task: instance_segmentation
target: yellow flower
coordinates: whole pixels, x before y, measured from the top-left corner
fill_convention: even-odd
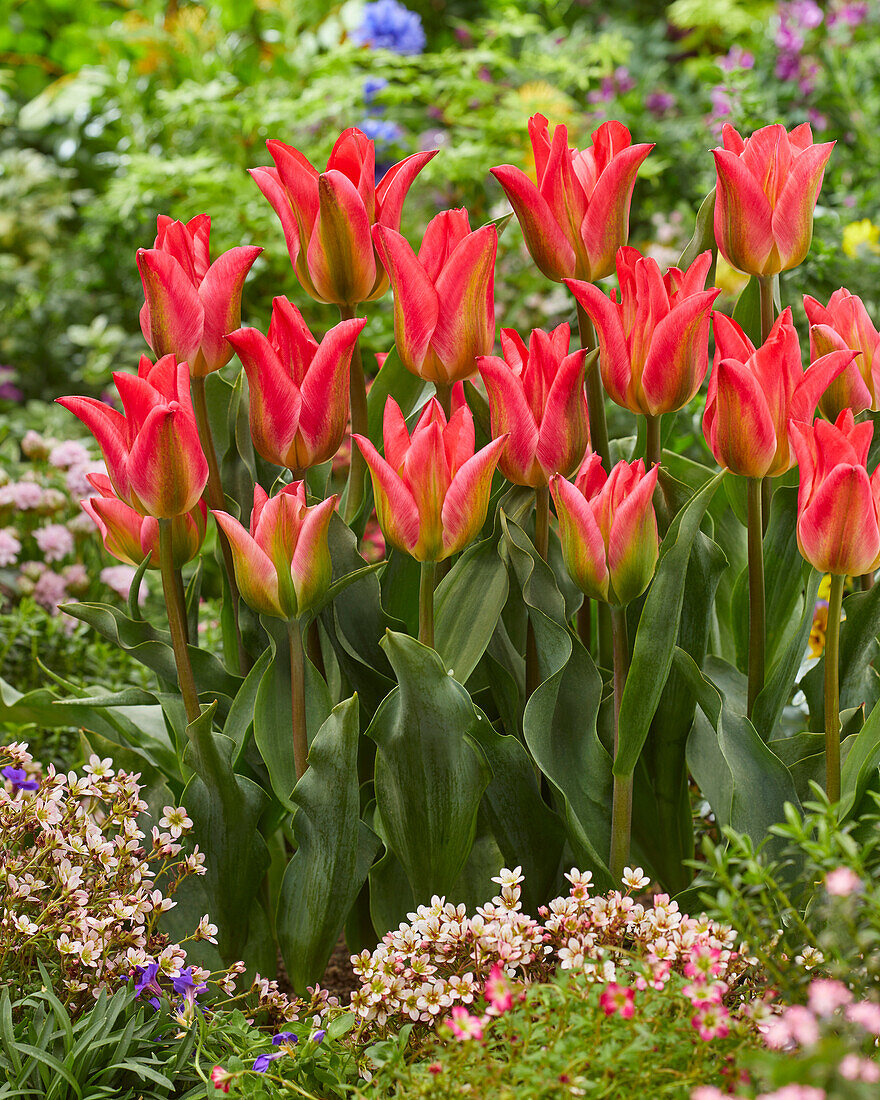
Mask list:
[[[825,574],[822,579],[819,586],[817,598],[821,600],[828,601],[830,597],[831,581],[831,574]]]
[[[850,224],[843,230],[842,247],[843,251],[849,258],[856,258],[861,250],[880,253],[880,227],[868,219],[864,219]]]

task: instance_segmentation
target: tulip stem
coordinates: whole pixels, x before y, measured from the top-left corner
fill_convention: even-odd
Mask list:
[[[175,586],[179,603],[184,609],[184,615],[183,622],[185,639],[188,644],[190,640],[188,616],[186,613],[186,599],[185,588],[183,580],[182,572],[179,568],[175,568],[174,573]]]
[[[661,466],[661,415],[652,416],[646,414],[646,466],[649,471],[654,466]]]
[[[633,774],[625,776],[613,776],[611,847],[609,865],[613,879],[619,883],[629,858],[631,827],[633,784]],[[614,700],[613,751],[616,760],[619,748],[619,713],[629,665],[629,647],[625,607],[611,607],[611,615],[613,644]]]
[[[366,386],[359,336],[353,347],[350,367],[349,390],[352,434],[368,435],[368,420]],[[366,472],[366,463],[360,450],[352,441],[347,494],[344,519],[346,523],[351,523],[360,511],[364,498],[364,488]],[[340,305],[339,309],[341,320],[353,319],[356,314],[356,306]]]
[[[308,766],[308,745],[305,701],[304,656],[301,627],[298,620],[292,619],[287,622],[287,630],[289,643],[292,719],[294,763],[297,779],[301,778]]]
[[[210,509],[226,511],[226,504],[215,446],[207,409],[205,377],[191,377],[191,390],[198,433],[208,467],[208,478],[206,486],[206,494]],[[243,645],[239,622],[240,596],[236,581],[232,554],[228,539],[220,527],[216,525],[218,544],[220,548],[231,600],[239,674],[246,674],[252,664]]]
[[[606,473],[610,473],[611,468],[609,439],[605,413],[604,394],[597,360],[587,367],[585,374],[585,383],[588,406],[590,433],[592,449],[599,454]],[[612,659],[611,623],[607,605],[600,602],[597,606],[597,618],[599,662],[602,667],[608,668]],[[597,347],[595,328],[588,314],[581,304],[577,302],[577,313],[581,346],[588,353]]]
[[[773,276],[759,276],[759,291],[761,326],[761,344],[767,340],[775,319],[775,309],[773,297]]]
[[[765,647],[765,594],[763,546],[762,499],[762,478],[748,478],[747,486],[748,502],[748,564],[749,586],[749,640],[747,716],[751,717],[755,701],[764,685]]]
[[[435,382],[435,395],[442,409],[448,423],[451,416],[452,392],[453,387],[449,384]]]
[[[825,648],[825,675],[824,679],[826,778],[826,793],[831,803],[839,801],[841,793],[840,750],[839,675],[839,640],[843,593],[845,576],[833,574],[831,578]]]
[[[422,561],[420,572],[419,607],[419,641],[432,648],[434,647],[434,593],[437,563],[433,561]]]
[[[549,485],[535,487],[535,548],[542,559],[547,562],[549,549],[549,528],[550,502]],[[526,699],[530,698],[540,681],[536,640],[530,616],[527,620],[526,655]]]
[[[168,518],[158,518],[159,538],[159,561],[164,595],[178,679],[188,723],[194,722],[201,713],[195,681],[187,645],[186,615],[185,606],[176,582],[173,549],[172,520]]]

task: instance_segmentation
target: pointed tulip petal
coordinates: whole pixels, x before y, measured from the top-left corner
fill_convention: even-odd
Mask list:
[[[798,526],[798,543],[804,556],[820,571],[840,575],[860,575],[872,569],[880,555],[880,536],[870,483],[865,468],[841,464],[833,468],[818,487],[799,517]]]
[[[136,256],[148,309],[149,334],[144,333],[148,343],[155,353],[160,356],[172,353],[180,360],[190,361],[198,349],[203,336],[205,320],[204,309],[195,286],[187,278],[182,268],[172,256],[162,251],[141,249]]]
[[[807,255],[812,239],[814,210],[823,179],[825,168],[834,146],[834,142],[809,146],[795,158],[772,215],[772,229],[784,270],[797,266]]]
[[[437,324],[439,305],[437,292],[407,241],[396,231],[377,225],[372,232],[378,254],[389,276],[394,294],[394,326],[397,351],[407,369],[418,376]]]
[[[438,153],[437,149],[412,154],[390,168],[376,187],[376,223],[397,231],[399,230],[403,203],[410,188],[416,177],[430,160]]]
[[[301,467],[314,465],[333,457],[344,436],[349,416],[349,377],[352,354],[359,335],[366,323],[366,318],[355,318],[342,321],[326,333],[307,372],[301,388],[302,407],[300,415],[300,431],[309,461]]]
[[[497,250],[497,229],[492,223],[473,232],[456,247],[435,283],[439,309],[437,324],[431,344],[447,375],[446,382],[454,382],[471,377],[476,371],[476,356],[490,354],[495,338],[494,293],[494,269]]]
[[[563,359],[549,392],[540,428],[536,456],[547,478],[554,473],[569,474],[582,459],[589,441],[588,413],[584,392],[584,375],[586,350],[573,353]]]
[[[577,259],[574,249],[555,219],[548,203],[531,180],[519,169],[510,165],[501,165],[490,170],[501,185],[518,219],[529,251],[537,266],[546,277],[557,282],[576,273]]]
[[[124,500],[128,499],[131,491],[126,466],[128,455],[128,423],[123,415],[103,402],[88,397],[70,396],[56,399],[58,403],[80,419],[94,436],[99,446],[116,493]]]
[[[132,490],[149,514],[159,518],[168,518],[193,510],[204,489],[208,473],[207,463],[201,448],[194,420],[177,405],[154,407],[139,431],[128,457],[127,470]]]
[[[352,435],[353,439],[359,447],[370,470],[379,525],[387,542],[406,553],[412,554],[419,541],[419,513],[413,496],[400,477],[377,451],[369,440],[359,435]]]
[[[579,231],[589,258],[589,271],[582,274],[589,280],[601,279],[614,271],[615,259],[618,247],[627,244],[631,199],[639,168],[654,147],[653,144],[639,144],[630,146],[616,153],[597,181]]]
[[[278,580],[275,568],[270,558],[257,544],[254,539],[235,518],[225,512],[212,510],[212,514],[226,536],[232,551],[236,582],[242,597],[249,606],[259,613],[282,619],[286,617],[280,606],[278,592]]]
[[[770,468],[777,450],[777,439],[772,418],[765,399],[752,374],[742,363],[727,359],[721,361],[715,372],[717,379],[714,432],[710,445],[717,461],[735,473],[750,477],[763,477]]]
[[[280,466],[286,466],[300,426],[301,396],[288,371],[265,335],[254,328],[245,328],[229,334],[227,338],[241,360],[248,379],[250,428],[255,449],[266,460]]]
[[[352,182],[340,172],[332,170],[321,175],[318,181],[319,211],[308,247],[308,265],[314,288],[322,301],[352,306],[364,301],[370,296],[376,277],[376,267],[367,213],[361,198]]]
[[[720,291],[714,289],[696,293],[684,299],[663,318],[654,330],[642,373],[641,382],[648,413],[654,416],[677,411],[689,403],[699,390],[708,369],[708,340],[711,306]]]
[[[224,253],[209,268],[197,292],[203,305],[205,321],[198,362],[198,370],[192,373],[206,374],[218,369],[227,363],[233,353],[225,338],[226,334],[238,328],[241,322],[241,299],[245,278],[262,248],[249,246],[238,246]]]
[[[505,436],[492,441],[484,448],[479,451],[460,468],[453,479],[446,494],[441,515],[443,530],[443,558],[465,548],[476,537],[485,521],[493,474],[507,440]]]
[[[489,407],[492,437],[507,435],[507,443],[500,457],[499,466],[504,476],[515,484],[534,486],[545,484],[545,474],[536,460],[539,437],[538,427],[524,394],[522,382],[504,360],[494,356],[481,356],[477,361],[479,372],[485,385]]]
[[[559,530],[564,562],[569,573],[582,592],[595,599],[607,602],[609,591],[609,574],[607,566],[605,545],[591,507],[579,490],[560,475],[553,475],[550,480],[550,488],[559,520]]]
[[[331,582],[332,570],[328,542],[328,529],[338,498],[334,495],[308,509],[303,520],[290,568],[296,593],[298,617],[309,611],[323,598]]]
[[[617,602],[623,605],[638,597],[647,587],[654,573],[659,553],[658,529],[652,500],[660,468],[655,466],[639,480],[635,487],[617,508],[611,526],[608,550],[608,565],[613,593]]]
[[[769,202],[760,185],[739,156],[726,150],[714,149],[713,153],[717,171],[717,187],[714,220],[715,236],[720,250],[731,265],[740,270],[752,274],[766,274],[765,270],[773,252],[772,213]]]

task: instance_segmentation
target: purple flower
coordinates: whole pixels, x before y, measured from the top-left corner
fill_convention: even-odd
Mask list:
[[[352,38],[357,44],[369,46],[374,49],[383,48],[399,54],[421,54],[427,41],[419,15],[405,7],[399,0],[377,0],[365,5],[361,25],[352,32]]]
[[[645,105],[648,110],[657,117],[661,117],[674,107],[676,102],[674,95],[668,92],[660,91],[655,91],[648,94],[645,99]]]
[[[61,575],[47,568],[40,576],[35,585],[32,593],[34,601],[54,613],[62,602],[66,600],[68,595],[66,579]]]
[[[27,774],[24,769],[16,768],[12,766],[7,766],[2,769],[2,776],[11,782],[13,787],[13,792],[25,790],[28,791],[36,791],[39,787],[39,781],[28,779]]]
[[[376,143],[377,149],[381,150],[398,142],[404,133],[403,128],[395,122],[377,118],[365,118],[361,122],[359,127],[365,135]]]
[[[198,994],[207,991],[207,985],[203,983],[197,985],[192,978],[192,967],[187,967],[181,970],[178,976],[172,979],[172,986],[175,993],[183,997],[185,1002],[193,1003],[198,995]]]
[[[76,440],[68,440],[53,447],[49,454],[48,460],[51,465],[66,470],[72,466],[78,466],[92,461],[91,456],[85,446]]]
[[[310,1041],[318,1044],[322,1042],[325,1037],[326,1033],[326,1029],[317,1029],[310,1037]]]
[[[149,1003],[157,1010],[160,1006],[159,996],[163,993],[157,979],[160,966],[156,963],[151,963],[144,967],[139,966],[135,967],[135,996],[139,996],[146,991],[156,995],[149,998]]]
[[[34,531],[34,538],[46,562],[54,562],[62,560],[73,552],[74,546],[73,536],[67,528],[60,524],[49,524]]]
[[[271,1040],[272,1044],[277,1046],[282,1044],[289,1045],[296,1045],[298,1042],[298,1037],[294,1032],[286,1031],[274,1035]]]
[[[271,1062],[279,1058],[283,1057],[283,1053],[269,1053],[259,1055],[254,1062],[253,1066],[253,1070],[259,1073],[265,1073]]]

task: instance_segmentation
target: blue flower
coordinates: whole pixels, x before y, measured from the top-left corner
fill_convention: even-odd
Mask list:
[[[283,1056],[283,1053],[270,1053],[259,1055],[256,1059],[253,1066],[253,1070],[259,1073],[265,1073],[271,1062]]]
[[[11,781],[14,792],[22,790],[31,791],[36,791],[39,787],[39,782],[35,780],[29,780],[24,769],[16,768],[10,765],[3,768],[1,773],[5,779]]]
[[[377,94],[385,89],[388,85],[388,81],[383,78],[369,78],[364,82],[363,91],[364,101],[367,106],[371,105],[375,99]]]
[[[353,40],[360,45],[367,45],[375,49],[383,48],[399,54],[418,54],[424,51],[426,38],[419,15],[408,9],[397,0],[377,0],[365,5],[362,23],[352,34]]]
[[[375,142],[378,150],[382,150],[397,143],[403,135],[404,131],[400,125],[389,120],[367,117],[361,121],[359,128],[369,138]]]
[[[149,1002],[156,1010],[161,1006],[158,998],[163,992],[156,977],[160,969],[158,963],[151,963],[144,967],[136,966],[135,971],[135,995],[139,996],[146,991],[157,995],[149,998]]]
[[[310,1041],[318,1044],[322,1042],[325,1037],[326,1033],[326,1029],[318,1029],[314,1031],[310,1037]]]
[[[298,1036],[292,1032],[287,1031],[276,1034],[272,1038],[272,1044],[277,1046],[281,1044],[292,1045],[296,1045],[298,1042]]]

